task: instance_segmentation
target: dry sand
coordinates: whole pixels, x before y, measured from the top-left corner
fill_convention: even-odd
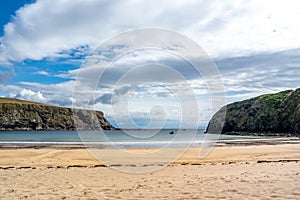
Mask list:
[[[136,174],[120,172],[118,168],[133,169],[138,167],[126,165],[126,161],[120,160],[122,167],[115,163],[111,163],[115,169],[104,166],[84,149],[44,148],[40,149],[28,148],[15,149],[9,148],[0,148],[0,199],[122,199],[300,199],[300,144],[296,142],[292,144],[268,144],[228,145],[215,147],[206,159],[199,159],[199,149],[195,148],[190,149],[178,160],[164,168],[153,173]],[[115,155],[115,150],[98,150],[109,157]],[[132,149],[127,151],[138,153],[155,151],[152,149],[136,150]],[[161,158],[151,160],[154,167],[162,164]]]

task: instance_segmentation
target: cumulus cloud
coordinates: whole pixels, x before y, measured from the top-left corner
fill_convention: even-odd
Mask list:
[[[18,10],[10,22],[5,25],[4,34],[0,39],[0,65],[7,65],[28,59],[34,60],[63,58],[67,58],[65,62],[73,62],[73,57],[82,59],[102,42],[116,34],[136,28],[151,27],[159,27],[177,31],[189,37],[202,46],[215,61],[220,70],[225,86],[228,102],[240,100],[264,93],[299,87],[299,65],[300,24],[296,21],[300,18],[296,1],[288,0],[284,2],[267,0],[263,1],[257,0],[250,1],[238,0],[185,1],[181,0],[143,1],[130,0],[126,1],[94,0],[39,0]],[[35,72],[40,75],[61,77],[69,80],[55,84],[44,84],[32,82],[21,82],[16,85],[9,84],[4,87],[0,85],[1,93],[24,99],[65,106],[73,105],[80,107],[102,110],[112,116],[113,111],[111,107],[112,98],[120,108],[124,105],[124,96],[133,95],[136,100],[130,108],[137,121],[146,121],[149,117],[149,107],[155,105],[155,101],[160,102],[164,107],[166,115],[173,123],[178,123],[178,108],[170,90],[174,91],[185,82],[192,88],[200,104],[201,124],[205,126],[213,111],[208,103],[209,93],[205,80],[198,75],[190,64],[171,55],[166,55],[160,52],[154,54],[148,51],[137,51],[127,55],[117,61],[107,70],[100,69],[97,65],[90,65],[84,66],[80,69],[73,69],[65,73],[54,73],[46,69]],[[103,65],[108,64],[112,56],[130,45],[130,39],[125,43],[121,43],[116,45],[98,55]],[[175,76],[171,76],[169,70],[161,70],[157,72],[153,66],[158,63],[169,67],[183,76],[184,82]],[[7,72],[0,72],[0,83],[6,82],[8,77]],[[164,46],[165,51],[179,48],[175,42],[173,46]],[[153,112],[153,119],[159,121],[161,113]],[[118,114],[123,117],[123,125],[127,123],[128,115]],[[131,69],[144,64],[149,66],[133,71]],[[73,91],[78,92],[80,99],[73,96]],[[145,34],[143,40],[153,37]],[[100,80],[98,75],[103,72],[104,76]],[[124,74],[131,72],[124,80]],[[188,100],[182,103],[189,106]],[[151,85],[140,87],[146,83]],[[193,113],[193,108],[189,111]]]
[[[44,84],[29,82],[21,82],[23,87],[34,88],[43,93],[43,96],[47,98],[47,103],[65,106],[72,106],[73,101],[71,100],[74,89],[80,91],[80,98],[75,98],[79,102],[75,102],[75,106],[93,109],[102,110],[110,116],[113,116],[112,99],[120,111],[127,106],[131,113],[140,124],[144,121],[149,121],[149,114],[151,106],[161,105],[165,111],[167,118],[172,120],[173,124],[180,119],[179,107],[171,92],[176,90],[181,82],[168,82],[164,84],[159,83],[145,84],[138,85],[134,77],[127,80],[126,84],[115,85],[110,79],[120,79],[120,67],[129,67],[116,64],[116,66],[112,66],[113,71],[109,72],[109,76],[104,76],[108,79],[104,79],[105,87],[96,88],[88,83],[98,81],[97,76],[93,77],[94,71],[87,68],[83,69],[85,79],[82,82],[78,80],[55,84]],[[300,87],[298,79],[300,71],[300,61],[296,50],[284,51],[275,53],[263,54],[232,58],[228,58],[215,60],[220,69],[225,86],[225,90],[227,97],[227,103],[241,100],[266,93],[270,93],[292,88]],[[187,76],[187,82],[193,89],[198,101],[201,118],[200,125],[205,126],[210,118],[214,111],[211,107],[210,100],[209,91],[203,79],[195,79],[191,76]],[[126,124],[130,119],[123,113],[117,112],[120,124]],[[169,60],[165,59],[163,64],[181,63],[177,60]],[[188,67],[182,63],[181,70],[188,74]],[[150,75],[144,71],[141,71],[141,76]],[[127,95],[131,96],[130,101],[123,97]],[[190,113],[195,113],[195,108],[191,107]],[[139,62],[132,62],[138,65],[144,59],[139,59]],[[184,103],[189,106],[188,101],[180,103]],[[77,81],[77,87],[73,87]],[[149,59],[144,60],[147,63]],[[165,76],[167,74],[161,73]]]
[[[76,49],[86,45],[93,47],[97,46],[100,42],[115,34],[135,28],[148,27],[161,27],[175,30],[187,35],[199,43],[211,56],[226,55],[239,55],[262,51],[273,51],[291,48],[298,46],[300,26],[297,21],[299,15],[297,3],[291,0],[283,1],[260,1],[226,0],[221,2],[216,0],[210,1],[185,1],[179,0],[171,1],[167,0],[159,1],[137,1],[133,0],[125,1],[67,0],[39,0],[34,3],[19,9],[12,21],[5,26],[5,32],[1,40],[0,53],[2,62],[30,59],[38,60],[47,57],[54,57],[69,56],[68,51],[72,49]]]
[[[265,93],[270,93],[299,87],[300,65],[300,57],[299,59],[300,48],[291,50],[273,53],[252,55],[248,56],[216,60],[216,64],[219,66],[225,86],[228,91],[228,95],[240,99],[239,96],[245,98]]]
[[[0,85],[0,94],[7,97],[13,98],[17,98],[32,101],[50,104],[59,106],[72,107],[72,104],[76,101],[72,98],[73,84],[72,80],[67,82],[55,84],[44,84],[32,82],[21,82],[17,85],[12,84]]]
[[[31,90],[26,89],[22,89],[18,94],[13,97],[16,98],[32,101],[39,102],[45,102],[46,100],[42,93],[39,91],[36,92]]]
[[[172,82],[145,84],[138,85],[134,77],[129,78],[124,84],[115,85],[112,79],[119,80],[121,68],[124,67],[129,69],[131,67],[117,64],[108,71],[109,76],[106,74],[103,84],[105,83],[105,87],[96,88],[95,85],[89,85],[90,82],[97,83],[97,76],[91,76],[96,72],[88,68],[83,68],[84,76],[84,80],[68,81],[56,84],[45,84],[30,82],[21,82],[19,87],[9,85],[1,88],[1,91],[15,91],[14,94],[22,94],[24,99],[38,101],[42,101],[46,103],[64,106],[72,106],[72,104],[78,107],[101,110],[108,114],[111,118],[118,116],[119,125],[123,127],[131,120],[126,113],[120,113],[122,109],[128,107],[133,118],[140,124],[148,125],[149,119],[149,115],[152,106],[160,105],[164,109],[166,118],[172,121],[172,124],[179,123],[180,115],[179,106],[171,91],[178,89],[180,82]],[[300,60],[297,53],[297,49],[275,53],[263,54],[232,58],[218,59],[216,62],[220,69],[225,86],[225,90],[227,97],[227,103],[241,100],[266,93],[271,93],[287,89],[299,87]],[[185,71],[188,83],[193,89],[198,101],[201,118],[200,125],[205,126],[210,118],[214,111],[211,107],[210,100],[209,91],[203,79],[194,79],[194,76],[188,76],[189,72],[187,64],[177,59],[173,60],[163,59],[164,64],[172,66],[173,63],[181,63],[181,68],[178,66],[178,70]],[[32,91],[40,91],[43,98],[35,98],[25,97],[25,93],[31,93],[33,97],[37,92],[22,92],[22,87]],[[75,98],[78,102],[73,102],[73,89],[80,91],[80,98]],[[132,62],[138,65],[152,59],[144,59],[139,58],[139,62]],[[141,70],[141,77],[150,75]],[[159,115],[154,115],[157,126]],[[195,108],[191,107],[189,112],[194,114]],[[127,95],[131,96],[130,101],[123,97]],[[180,103],[182,103],[189,107],[189,102],[185,101]],[[114,115],[113,106],[119,111]],[[112,105],[112,98],[114,102],[117,105]],[[193,121],[193,115],[189,120]],[[184,126],[190,127],[188,123]],[[163,72],[161,75],[166,76]],[[75,73],[72,70],[71,74]]]

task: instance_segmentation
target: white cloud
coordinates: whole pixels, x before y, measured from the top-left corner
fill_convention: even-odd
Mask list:
[[[249,1],[243,0],[233,0],[189,1],[179,0],[143,1],[129,0],[125,1],[95,0],[38,0],[34,3],[26,6],[17,11],[15,17],[5,27],[5,33],[0,39],[0,64],[8,65],[10,61],[21,61],[26,59],[39,60],[45,58],[50,59],[58,57],[71,57],[72,53],[79,57],[83,57],[102,42],[113,35],[136,28],[151,27],[158,27],[175,30],[186,35],[200,44],[215,59],[221,71],[229,102],[240,100],[264,93],[297,87],[298,83],[300,60],[298,59],[299,51],[292,50],[300,47],[300,24],[298,20],[300,16],[298,1],[288,0],[284,1],[258,0]],[[205,125],[212,112],[206,96],[208,92],[204,81],[193,76],[193,71],[188,69],[185,63],[179,61],[170,56],[140,52],[135,52],[119,60],[107,73],[103,80],[104,86],[98,91],[94,83],[98,81],[98,66],[72,70],[64,74],[55,74],[51,71],[41,70],[35,74],[75,79],[78,71],[80,71],[80,79],[54,84],[44,84],[32,82],[21,82],[17,85],[0,85],[1,93],[29,100],[44,102],[58,105],[69,106],[73,104],[87,108],[95,108],[103,111],[111,116],[112,112],[109,103],[112,95],[116,92],[119,99],[128,94],[128,90],[136,84],[136,76],[145,81],[152,74],[145,71],[139,71],[125,83],[119,85],[115,88],[115,82],[128,70],[133,66],[143,63],[156,62],[168,65],[185,75],[188,82],[194,90],[202,106],[200,112],[203,120],[201,125]],[[180,81],[175,81],[165,71],[156,74],[155,79],[160,78],[165,81],[161,88],[151,87],[146,90],[135,92],[136,98],[144,99],[140,103],[136,102],[132,105],[131,110],[137,116],[146,119],[149,113],[149,108],[155,101],[162,102],[169,120],[177,121],[179,112],[170,99],[170,94],[164,90],[168,87],[174,89]],[[73,89],[81,92],[81,99],[73,98]],[[7,74],[0,72],[0,82],[6,81]],[[98,101],[90,103],[91,95],[95,92]],[[160,114],[153,113],[154,120],[160,120]],[[132,86],[126,89],[126,84]],[[124,114],[123,122],[127,120]],[[189,110],[193,114],[193,107]],[[190,102],[186,101],[185,106]]]
[[[49,72],[45,71],[38,71],[33,73],[36,74],[48,76],[50,75]]]
[[[300,17],[298,1],[289,0],[283,1],[256,0],[252,1],[239,0],[187,1],[178,0],[148,1],[140,1],[130,0],[126,1],[90,0],[39,0],[35,3],[26,6],[17,11],[12,21],[5,26],[5,34],[1,39],[0,58],[2,62],[30,59],[38,60],[47,57],[68,56],[68,51],[83,45],[97,46],[100,42],[117,33],[135,28],[150,27],[160,27],[175,30],[187,35],[200,44],[211,56],[231,56],[251,54],[255,52],[268,51],[275,51],[299,47],[300,40],[299,36],[300,25],[297,21]]]
[[[18,94],[12,96],[15,98],[17,98],[31,101],[40,102],[45,102],[46,100],[46,99],[40,91],[35,92],[35,91],[30,90],[26,89],[22,89]]]
[[[50,104],[59,106],[72,107],[73,102],[76,100],[72,98],[73,92],[73,81],[69,81],[64,83],[52,84],[44,84],[32,82],[20,82],[18,86],[10,84],[4,85],[0,85],[0,95],[12,98],[17,98],[32,101]]]

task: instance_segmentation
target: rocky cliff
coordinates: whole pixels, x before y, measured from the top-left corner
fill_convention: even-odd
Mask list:
[[[278,134],[281,135],[300,135],[300,89],[294,90],[296,91],[290,90],[274,94],[267,94],[247,100],[230,104],[220,109],[212,118],[209,123],[207,130],[208,133],[213,133],[220,129],[223,125],[222,133],[239,134],[251,134],[256,133],[274,135]],[[224,122],[224,113],[226,110],[226,116]]]
[[[16,99],[0,98],[0,130],[76,130],[97,130],[101,129],[108,130],[114,129],[110,123],[106,120],[102,112],[98,111],[85,110],[77,109],[66,108],[54,106],[38,103],[20,100]]]

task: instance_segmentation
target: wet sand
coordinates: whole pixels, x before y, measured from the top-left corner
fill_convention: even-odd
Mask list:
[[[106,166],[91,155],[86,149],[78,148],[53,147],[41,148],[0,148],[0,199],[123,199],[269,199],[300,199],[300,145],[298,140],[291,142],[287,141],[260,143],[218,144],[205,159],[199,159],[199,148],[190,149],[176,161],[155,172],[137,174],[121,172],[117,169],[132,169],[152,166],[160,166],[163,162],[162,158],[152,159],[149,165],[135,166],[129,161],[118,159],[119,163],[110,163],[111,167]],[[102,149],[96,149],[109,157],[114,156],[116,150]],[[133,153],[153,152],[155,149],[129,149]],[[172,148],[172,152],[177,150]]]

